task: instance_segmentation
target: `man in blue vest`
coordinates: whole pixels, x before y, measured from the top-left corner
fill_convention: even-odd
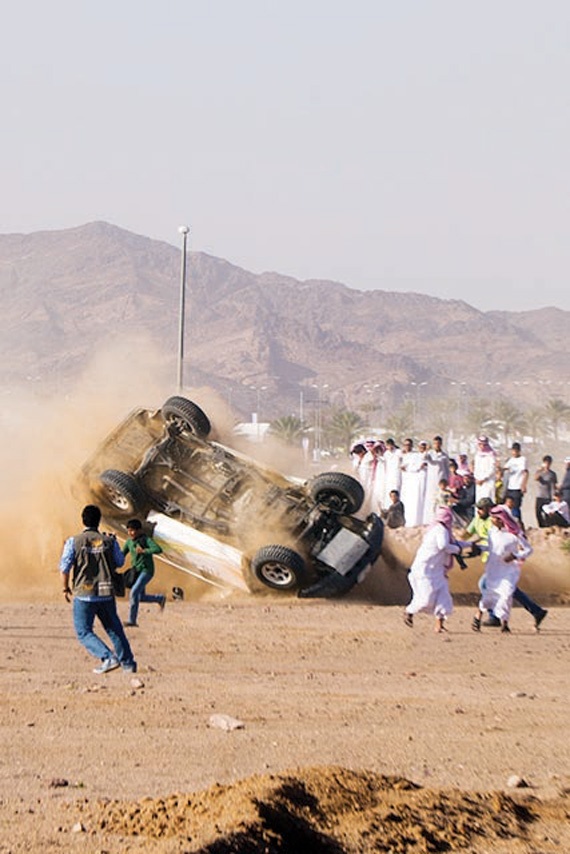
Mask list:
[[[117,612],[113,583],[113,572],[124,564],[124,555],[115,537],[98,531],[102,513],[96,505],[86,505],[82,512],[82,522],[85,527],[81,534],[68,538],[65,542],[60,562],[63,584],[63,593],[68,603],[73,596],[73,621],[77,638],[89,653],[101,661],[100,665],[94,669],[94,673],[103,674],[120,667],[125,671],[135,673],[137,668],[130,645]],[[113,646],[112,650],[93,630],[95,616],[99,619]]]

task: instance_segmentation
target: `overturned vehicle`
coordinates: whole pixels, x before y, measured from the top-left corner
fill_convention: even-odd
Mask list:
[[[348,592],[380,554],[383,536],[383,523],[375,513],[362,519],[355,516],[363,505],[364,493],[361,484],[349,475],[336,472],[322,473],[305,482],[287,477],[209,438],[212,425],[201,407],[182,396],[170,397],[159,410],[136,409],[112,432],[82,469],[82,480],[90,495],[100,503],[108,526],[123,535],[128,517],[140,516],[164,550],[163,556],[170,564],[199,577],[254,592],[265,587],[280,591],[297,591],[300,597],[330,597]]]

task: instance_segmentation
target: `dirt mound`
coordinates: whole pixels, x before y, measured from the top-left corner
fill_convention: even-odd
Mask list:
[[[466,793],[455,790],[437,791],[423,788],[405,779],[326,766],[249,778],[228,786],[215,785],[202,792],[133,802],[111,801],[81,804],[82,822],[93,831],[125,837],[145,837],[148,841],[176,837],[185,842],[184,851],[228,853],[310,851],[314,854],[321,852],[435,852],[464,850],[481,840],[493,848],[494,841],[526,838],[528,825],[536,818],[533,810],[502,793]]]

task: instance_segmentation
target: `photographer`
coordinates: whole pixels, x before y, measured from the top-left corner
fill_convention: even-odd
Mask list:
[[[128,672],[135,672],[137,666],[117,611],[113,585],[113,571],[124,564],[124,557],[115,537],[98,531],[102,513],[96,505],[86,505],[82,512],[83,532],[66,540],[60,561],[64,596],[68,603],[73,595],[73,621],[77,638],[89,653],[102,661],[94,670],[95,674],[104,674],[119,667]],[[97,616],[112,643],[112,651],[94,631],[93,625]],[[70,586],[70,572],[72,576],[72,586]]]

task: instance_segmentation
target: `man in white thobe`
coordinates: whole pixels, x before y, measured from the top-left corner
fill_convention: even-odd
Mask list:
[[[436,497],[439,489],[439,484],[442,479],[449,481],[450,470],[449,469],[449,457],[442,447],[442,437],[438,435],[433,438],[433,446],[428,451],[426,455],[427,466],[425,499],[424,504],[424,515],[423,520],[424,524],[430,524],[433,520],[435,516]]]
[[[473,474],[476,485],[476,494],[475,498],[476,502],[483,498],[490,498],[494,503],[495,499],[497,468],[497,457],[495,452],[491,447],[487,436],[481,435],[478,439],[478,446],[474,458]]]
[[[385,492],[382,505],[383,509],[389,509],[391,502],[390,493],[395,490],[400,493],[401,487],[401,478],[402,474],[400,466],[401,462],[402,452],[396,445],[394,439],[390,438],[386,440],[386,448],[383,456],[384,470],[384,488]]]
[[[406,439],[403,444],[403,450],[400,463],[401,473],[401,480],[400,499],[405,506],[406,527],[415,527],[423,524],[426,471],[427,465],[424,452],[413,450],[413,443],[412,439]]]
[[[435,631],[440,632],[445,629],[445,621],[454,609],[448,583],[447,576],[452,564],[454,554],[460,554],[461,550],[460,544],[452,540],[452,512],[450,508],[442,506],[437,508],[435,520],[426,532],[411,567],[408,578],[413,594],[412,599],[405,610],[404,621],[409,627],[413,627],[413,615],[422,612],[432,613],[436,619]]]

